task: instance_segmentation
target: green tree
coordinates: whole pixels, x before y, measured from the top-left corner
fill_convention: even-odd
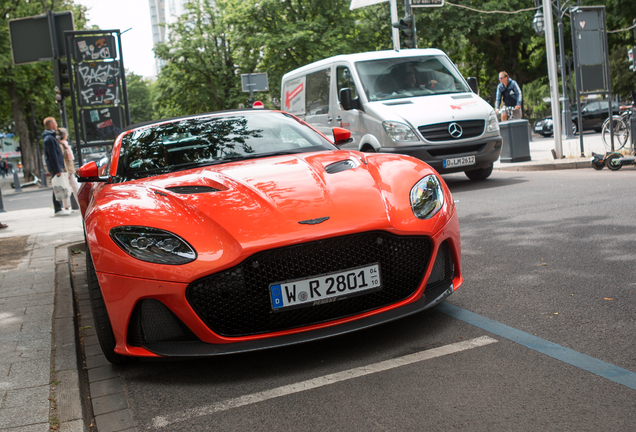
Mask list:
[[[240,80],[237,75],[231,47],[227,35],[229,28],[224,25],[219,9],[211,5],[209,0],[194,0],[186,5],[187,12],[180,17],[176,23],[170,26],[170,39],[168,43],[156,45],[154,49],[157,57],[168,62],[161,70],[156,83],[154,99],[154,107],[158,117],[169,117],[225,109],[235,107],[241,98],[240,87]]]
[[[349,10],[350,0],[219,0],[217,3],[224,12],[225,21],[231,30],[230,39],[234,47],[240,73],[268,72],[270,96],[276,98],[280,93],[280,84],[282,76],[287,72],[315,61],[335,55],[392,48],[391,29],[388,4],[375,5],[353,11]]]
[[[1,103],[0,113],[3,117],[0,123],[13,124],[16,134],[19,138],[23,164],[25,173],[36,173],[38,169],[36,145],[39,141],[39,136],[35,136],[32,125],[34,120],[31,114],[30,101],[33,101],[35,119],[39,132],[43,129],[41,121],[45,116],[56,116],[59,120],[59,110],[55,97],[52,71],[50,62],[41,62],[16,66],[12,63],[8,24],[10,19],[39,15],[50,11],[73,10],[76,28],[82,28],[85,22],[85,8],[74,4],[72,0],[29,1],[19,0],[0,0],[0,69],[0,95],[4,96]],[[12,119],[6,117],[10,115]]]
[[[151,90],[152,84],[149,80],[145,79],[141,76],[128,71],[126,75],[126,80],[128,96],[128,100],[132,124],[152,120],[154,116],[153,117]]]

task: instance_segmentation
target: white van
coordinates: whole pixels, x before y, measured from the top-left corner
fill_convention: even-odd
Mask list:
[[[400,51],[382,51],[336,56],[307,65],[284,75],[282,79],[281,109],[298,116],[329,137],[333,126],[339,126],[351,130],[353,142],[341,147],[363,151],[407,154],[425,161],[441,173],[464,172],[471,179],[485,179],[491,174],[494,162],[498,159],[502,149],[502,139],[494,109],[474,92],[445,53],[437,49],[411,49]]]

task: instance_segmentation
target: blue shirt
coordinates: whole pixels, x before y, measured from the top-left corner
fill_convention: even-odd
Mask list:
[[[495,109],[499,109],[501,99],[503,98],[503,102],[505,106],[510,106],[514,107],[521,104],[522,100],[522,94],[520,89],[517,83],[512,79],[508,78],[508,85],[504,87],[503,83],[500,82],[497,87],[496,99],[495,104]]]

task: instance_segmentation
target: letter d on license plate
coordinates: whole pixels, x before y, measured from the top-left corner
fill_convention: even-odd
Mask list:
[[[365,294],[381,289],[381,284],[379,264],[376,264],[308,278],[270,284],[270,293],[272,308],[276,311],[285,310],[294,308],[314,306],[332,302],[358,295]]]

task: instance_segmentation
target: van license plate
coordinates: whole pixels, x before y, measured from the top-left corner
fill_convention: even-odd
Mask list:
[[[475,165],[475,156],[466,156],[468,157],[463,157],[448,159],[443,159],[443,168],[452,168],[457,167]]]
[[[368,266],[349,269],[344,271],[316,276],[309,278],[276,283],[270,285],[270,294],[272,302],[272,308],[276,311],[302,307],[314,306],[340,300],[346,298],[368,293],[379,290],[381,286],[379,264],[373,264]]]

